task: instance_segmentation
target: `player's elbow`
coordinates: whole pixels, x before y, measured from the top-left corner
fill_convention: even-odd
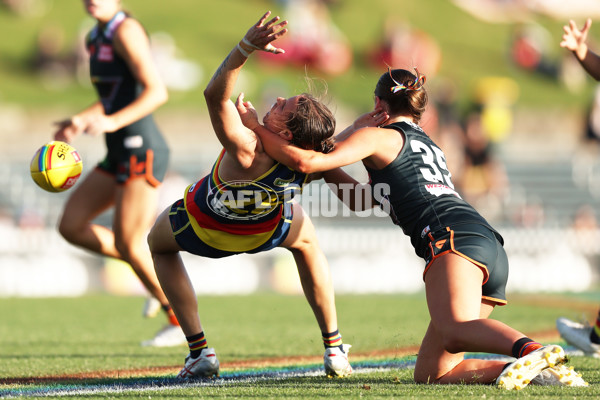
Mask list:
[[[242,169],[248,169],[253,165],[255,158],[255,154],[252,152],[241,150],[237,150],[234,154],[236,160],[239,165]]]
[[[165,86],[161,87],[155,91],[155,100],[157,104],[157,106],[160,106],[164,104],[168,101],[169,97],[168,91],[167,90]]]
[[[313,161],[313,156],[308,156],[299,158],[292,159],[290,167],[295,170],[302,173],[307,174],[318,172],[322,172],[317,169]]]
[[[218,91],[210,84],[204,89],[203,94],[205,99],[207,103],[215,102],[219,100],[220,98]]]

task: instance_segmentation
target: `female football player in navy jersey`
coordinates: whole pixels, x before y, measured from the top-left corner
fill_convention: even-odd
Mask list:
[[[83,0],[86,11],[98,22],[85,39],[89,51],[91,80],[99,97],[98,101],[72,117],[59,123],[54,139],[70,142],[83,132],[92,135],[104,134],[108,151],[103,161],[73,188],[59,223],[59,231],[64,238],[73,244],[102,255],[127,261],[150,294],[159,302],[167,316],[168,322],[153,339],[141,343],[150,346],[171,346],[185,343],[185,338],[157,279],[145,237],[155,218],[158,198],[158,188],[165,174],[169,157],[169,149],[151,114],[168,99],[167,91],[152,60],[148,38],[142,25],[122,11],[120,0]],[[114,206],[112,230],[92,222],[94,217]]]
[[[360,117],[338,137],[333,151],[325,154],[290,146],[268,127],[259,123],[251,104],[243,103],[237,107],[245,125],[258,134],[267,153],[280,162],[303,173],[324,172],[325,180],[334,184],[351,184],[358,190],[358,182],[338,168],[361,160],[370,175],[371,185],[387,186],[387,192],[381,202],[397,225],[408,235],[417,255],[425,261],[424,278],[427,302],[431,320],[418,354],[414,377],[416,382],[445,384],[454,383],[496,383],[504,389],[521,388],[530,383],[547,384],[586,385],[582,378],[563,365],[565,353],[558,345],[543,346],[503,323],[488,318],[495,306],[506,304],[505,290],[508,274],[508,263],[501,235],[454,190],[444,153],[418,125],[427,103],[427,96],[424,86],[426,76],[401,69],[394,69],[383,74],[375,87],[375,110]],[[464,352],[482,352],[512,356],[518,360],[508,364],[502,361],[464,358]],[[361,209],[353,193],[344,198],[346,191],[338,190],[338,197],[354,209]],[[382,114],[388,119],[380,123]]]
[[[274,161],[263,149],[261,142],[253,132],[244,126],[234,104],[230,99],[239,74],[251,53],[257,50],[280,54],[284,49],[273,47],[272,42],[285,34],[287,21],[280,21],[278,16],[267,21],[270,11],[249,29],[244,37],[231,51],[214,74],[204,91],[213,129],[223,147],[210,174],[187,188],[182,199],[176,202],[159,216],[148,237],[158,277],[187,338],[190,351],[178,376],[183,379],[218,375],[219,365],[214,349],[209,347],[198,313],[197,298],[179,253],[184,251],[204,257],[219,258],[242,253],[256,253],[279,247],[289,249],[295,259],[304,292],[320,327],[325,348],[324,363],[326,374],[332,376],[346,376],[353,372],[347,357],[348,345],[343,344],[338,328],[332,284],[327,261],[318,245],[313,225],[299,204],[293,201],[293,197],[309,179],[307,175],[293,170]],[[318,151],[330,151],[336,122],[330,110],[311,95],[305,93],[285,99],[280,96],[262,121],[271,129],[280,133],[287,143]],[[241,94],[235,104],[241,104],[244,98]]]

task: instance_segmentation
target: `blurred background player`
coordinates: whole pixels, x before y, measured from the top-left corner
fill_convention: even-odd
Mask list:
[[[223,148],[210,174],[187,188],[182,199],[176,202],[159,216],[148,238],[158,277],[187,338],[190,352],[178,377],[183,379],[218,375],[219,365],[214,349],[209,347],[198,313],[197,297],[180,255],[180,250],[204,257],[219,258],[242,253],[256,253],[279,247],[287,248],[294,256],[304,292],[320,327],[325,348],[324,364],[327,375],[340,377],[350,375],[352,370],[347,358],[348,345],[343,344],[338,328],[333,289],[328,263],[318,244],[312,223],[299,204],[291,199],[310,178],[276,162],[264,152],[261,142],[254,133],[243,125],[235,105],[243,111],[243,94],[239,95],[236,105],[230,100],[239,74],[252,51],[259,50],[280,54],[284,51],[270,43],[287,33],[287,21],[279,22],[279,16],[266,21],[271,12],[267,12],[248,32],[217,69],[204,92],[213,128]],[[286,143],[325,152],[331,149],[336,120],[328,108],[308,94],[302,94],[287,99],[279,97],[263,120],[268,127],[285,137]]]
[[[144,239],[156,216],[158,190],[167,168],[169,157],[168,146],[150,114],[167,100],[168,95],[152,60],[148,38],[142,25],[122,10],[120,0],[83,0],[85,10],[98,22],[85,39],[89,54],[91,79],[100,100],[69,119],[58,123],[55,139],[71,142],[80,134],[99,135],[104,133],[108,151],[104,160],[73,188],[59,223],[59,232],[69,242],[93,252],[127,262],[155,300],[146,302],[145,316],[155,315],[162,308],[167,316],[168,322],[153,339],[142,342],[144,346],[172,346],[186,343],[184,336],[157,279],[148,247]],[[113,230],[91,222],[94,218],[114,206]]]
[[[324,154],[291,146],[256,120],[244,120],[245,124],[258,133],[267,152],[278,161],[304,173],[324,172],[325,180],[334,185],[349,184],[358,189],[365,188],[339,168],[361,160],[370,176],[370,185],[385,185],[389,189],[384,199],[380,199],[382,206],[387,207],[392,219],[410,238],[416,253],[426,263],[423,275],[427,302],[431,321],[420,347],[416,362],[414,378],[416,382],[433,384],[494,383],[507,390],[524,388],[528,383],[585,386],[586,382],[562,364],[566,361],[564,350],[558,345],[544,346],[504,323],[488,318],[496,305],[506,305],[505,287],[508,277],[508,261],[503,245],[503,238],[480,214],[455,191],[443,152],[418,125],[427,104],[427,94],[424,87],[425,78],[415,67],[415,74],[403,69],[389,70],[380,77],[375,89],[375,109],[358,120],[343,132],[333,151]],[[516,360],[510,363],[498,360],[464,359],[465,352],[481,352],[513,356]],[[363,204],[359,204],[356,193],[339,190],[336,195],[352,209],[359,211],[372,202],[363,200]],[[379,122],[382,114],[390,117],[384,122]],[[363,196],[369,196],[369,191],[363,191]]]
[[[600,56],[588,48],[587,39],[588,33],[592,24],[592,20],[588,18],[581,30],[577,28],[576,23],[571,19],[568,24],[563,27],[564,32],[560,46],[571,51],[582,66],[595,80],[600,81]],[[593,327],[586,323],[581,323],[570,320],[566,318],[559,318],[556,322],[557,329],[566,342],[581,350],[586,354],[596,357],[600,357],[600,309]]]

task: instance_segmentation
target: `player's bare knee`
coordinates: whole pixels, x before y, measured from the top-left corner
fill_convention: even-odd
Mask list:
[[[422,384],[431,384],[436,383],[436,379],[432,376],[433,374],[429,371],[423,369],[415,368],[414,375],[413,379],[415,383]]]
[[[125,239],[120,237],[117,234],[115,237],[115,247],[121,256],[125,260],[131,260],[135,255],[136,250],[130,240]]]
[[[61,236],[66,240],[71,243],[75,242],[75,240],[78,236],[78,232],[76,226],[67,218],[63,216],[60,220],[58,224],[58,231]]]
[[[443,336],[443,343],[444,349],[450,353],[454,354],[458,353],[463,352],[466,344],[460,335],[456,335],[451,333],[448,333]]]

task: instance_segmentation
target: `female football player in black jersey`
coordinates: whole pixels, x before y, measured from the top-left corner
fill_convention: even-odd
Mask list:
[[[409,237],[417,255],[425,261],[423,278],[431,321],[420,348],[415,369],[415,381],[422,383],[496,383],[504,389],[519,389],[530,383],[586,386],[582,378],[563,365],[565,358],[564,350],[556,345],[543,346],[502,322],[488,318],[495,306],[506,304],[505,290],[508,274],[508,263],[501,235],[470,205],[455,191],[443,152],[418,125],[427,103],[427,94],[424,87],[425,77],[416,70],[394,69],[382,74],[375,88],[375,107],[373,112],[363,115],[339,135],[333,151],[325,154],[290,146],[259,123],[250,103],[240,104],[239,111],[246,125],[259,135],[267,152],[278,161],[304,173],[323,172],[326,180],[334,184],[352,184],[356,189],[365,188],[339,168],[361,160],[369,174],[371,184],[385,187],[384,196],[379,196],[380,203]],[[514,356],[517,360],[509,364],[499,360],[464,358],[464,352],[481,352]],[[337,190],[338,197],[352,208],[359,210],[361,206],[352,193],[344,199],[347,190]],[[381,123],[382,114],[388,119]]]
[[[184,336],[157,279],[145,237],[155,218],[158,198],[158,188],[165,175],[169,157],[169,149],[151,114],[168,99],[168,94],[152,59],[148,37],[141,24],[122,10],[120,0],[83,0],[86,11],[98,22],[87,36],[86,43],[89,52],[91,80],[98,94],[98,101],[70,118],[59,123],[54,139],[71,142],[82,133],[93,135],[104,134],[107,151],[105,158],[81,181],[73,188],[59,223],[59,232],[70,243],[104,256],[116,258],[128,263],[151,295],[159,302],[167,316],[168,322],[153,339],[141,343],[150,346],[171,346],[185,343]],[[114,208],[112,230],[91,221],[109,208]]]

